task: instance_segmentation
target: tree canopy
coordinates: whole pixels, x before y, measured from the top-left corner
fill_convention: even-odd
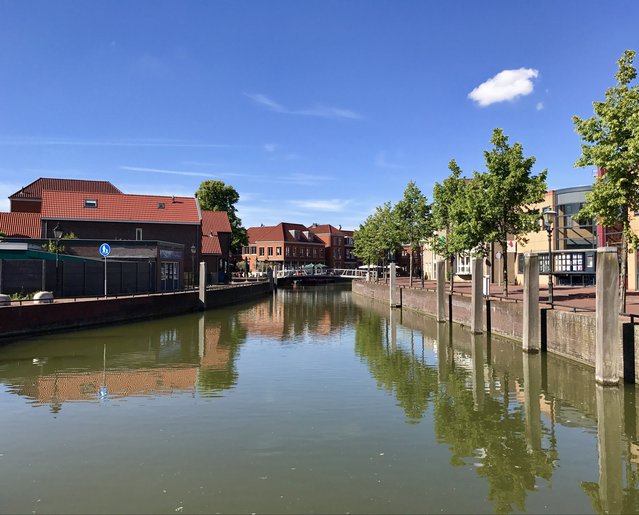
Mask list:
[[[467,224],[467,234],[479,234],[486,243],[499,243],[502,249],[506,250],[507,240],[512,239],[525,244],[527,233],[540,231],[538,212],[532,209],[533,205],[543,201],[547,187],[546,183],[547,169],[536,175],[532,175],[532,168],[536,161],[535,156],[524,157],[521,143],[508,144],[508,138],[500,128],[495,128],[491,139],[492,149],[484,152],[487,172],[481,173],[475,172],[468,191],[467,201],[469,206]],[[508,296],[508,267],[504,266],[503,274],[504,294]]]
[[[621,226],[623,230],[622,274],[621,311],[625,310],[625,277],[627,269],[627,253],[629,248],[636,249],[639,239],[630,227],[631,214],[639,210],[639,84],[631,84],[637,78],[637,72],[633,64],[636,51],[626,50],[618,62],[618,70],[615,76],[617,83],[605,91],[605,101],[593,102],[594,115],[586,120],[574,115],[573,120],[577,132],[582,138],[582,155],[576,162],[576,167],[595,166],[604,173],[597,178],[591,193],[587,194],[587,202],[579,214],[580,219],[597,219],[600,224],[606,227]]]
[[[201,183],[196,193],[199,202],[202,209],[206,211],[226,211],[228,215],[232,230],[231,249],[237,252],[242,246],[248,244],[247,232],[237,214],[237,209],[235,205],[239,200],[239,194],[232,186],[226,185],[223,181],[211,180],[207,180]]]

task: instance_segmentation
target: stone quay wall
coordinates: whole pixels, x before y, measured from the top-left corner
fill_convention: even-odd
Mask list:
[[[542,349],[593,367],[595,363],[596,318],[593,313],[579,313],[547,309],[542,309],[541,337]],[[492,299],[484,300],[483,319],[483,330],[521,342],[523,338],[523,301]],[[396,298],[400,299],[402,309],[412,310],[434,318],[437,312],[436,301],[436,291],[407,288],[401,288]],[[446,311],[448,320],[466,326],[470,326],[471,316],[471,296],[455,293],[451,296],[447,291],[446,296],[448,304]],[[619,323],[622,327],[627,325],[631,327],[625,330],[626,335],[618,344],[624,347],[627,367],[632,364],[632,369],[626,368],[626,378],[631,377],[639,383],[639,353],[634,354],[634,344],[628,344],[629,339],[639,342],[639,326]],[[388,284],[361,281],[353,281],[353,293],[389,304],[390,300],[390,289]]]
[[[32,303],[0,307],[0,339],[30,336],[35,334],[145,319],[183,314],[201,309],[197,291],[183,292],[117,297],[83,299],[74,301],[63,300],[48,304],[36,304]],[[207,309],[245,302],[270,294],[270,288],[267,282],[221,287],[207,290],[206,295]]]

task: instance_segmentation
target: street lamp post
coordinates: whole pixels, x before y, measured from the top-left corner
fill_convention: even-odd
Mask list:
[[[191,286],[194,287],[195,285],[195,258],[196,250],[197,250],[195,245],[192,245],[190,249],[191,250],[192,262],[192,282]]]
[[[552,242],[553,225],[555,220],[556,212],[551,209],[544,212],[542,216],[543,216],[544,227],[547,232],[548,238],[548,255],[549,259],[548,280],[548,302],[553,306],[553,265]]]
[[[56,258],[56,286],[55,290],[57,296],[59,285],[59,242],[62,237],[63,233],[62,229],[60,228],[58,223],[53,230],[53,232],[56,242],[55,246]]]

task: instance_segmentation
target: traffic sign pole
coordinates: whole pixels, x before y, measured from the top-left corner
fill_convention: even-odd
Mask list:
[[[104,296],[107,297],[107,257],[110,253],[111,249],[109,244],[104,243],[99,246],[99,252],[104,258]]]

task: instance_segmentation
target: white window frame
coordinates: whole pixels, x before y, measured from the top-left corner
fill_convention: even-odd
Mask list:
[[[471,275],[471,267],[470,265],[471,261],[471,257],[467,255],[466,256],[462,255],[456,255],[456,275]]]

